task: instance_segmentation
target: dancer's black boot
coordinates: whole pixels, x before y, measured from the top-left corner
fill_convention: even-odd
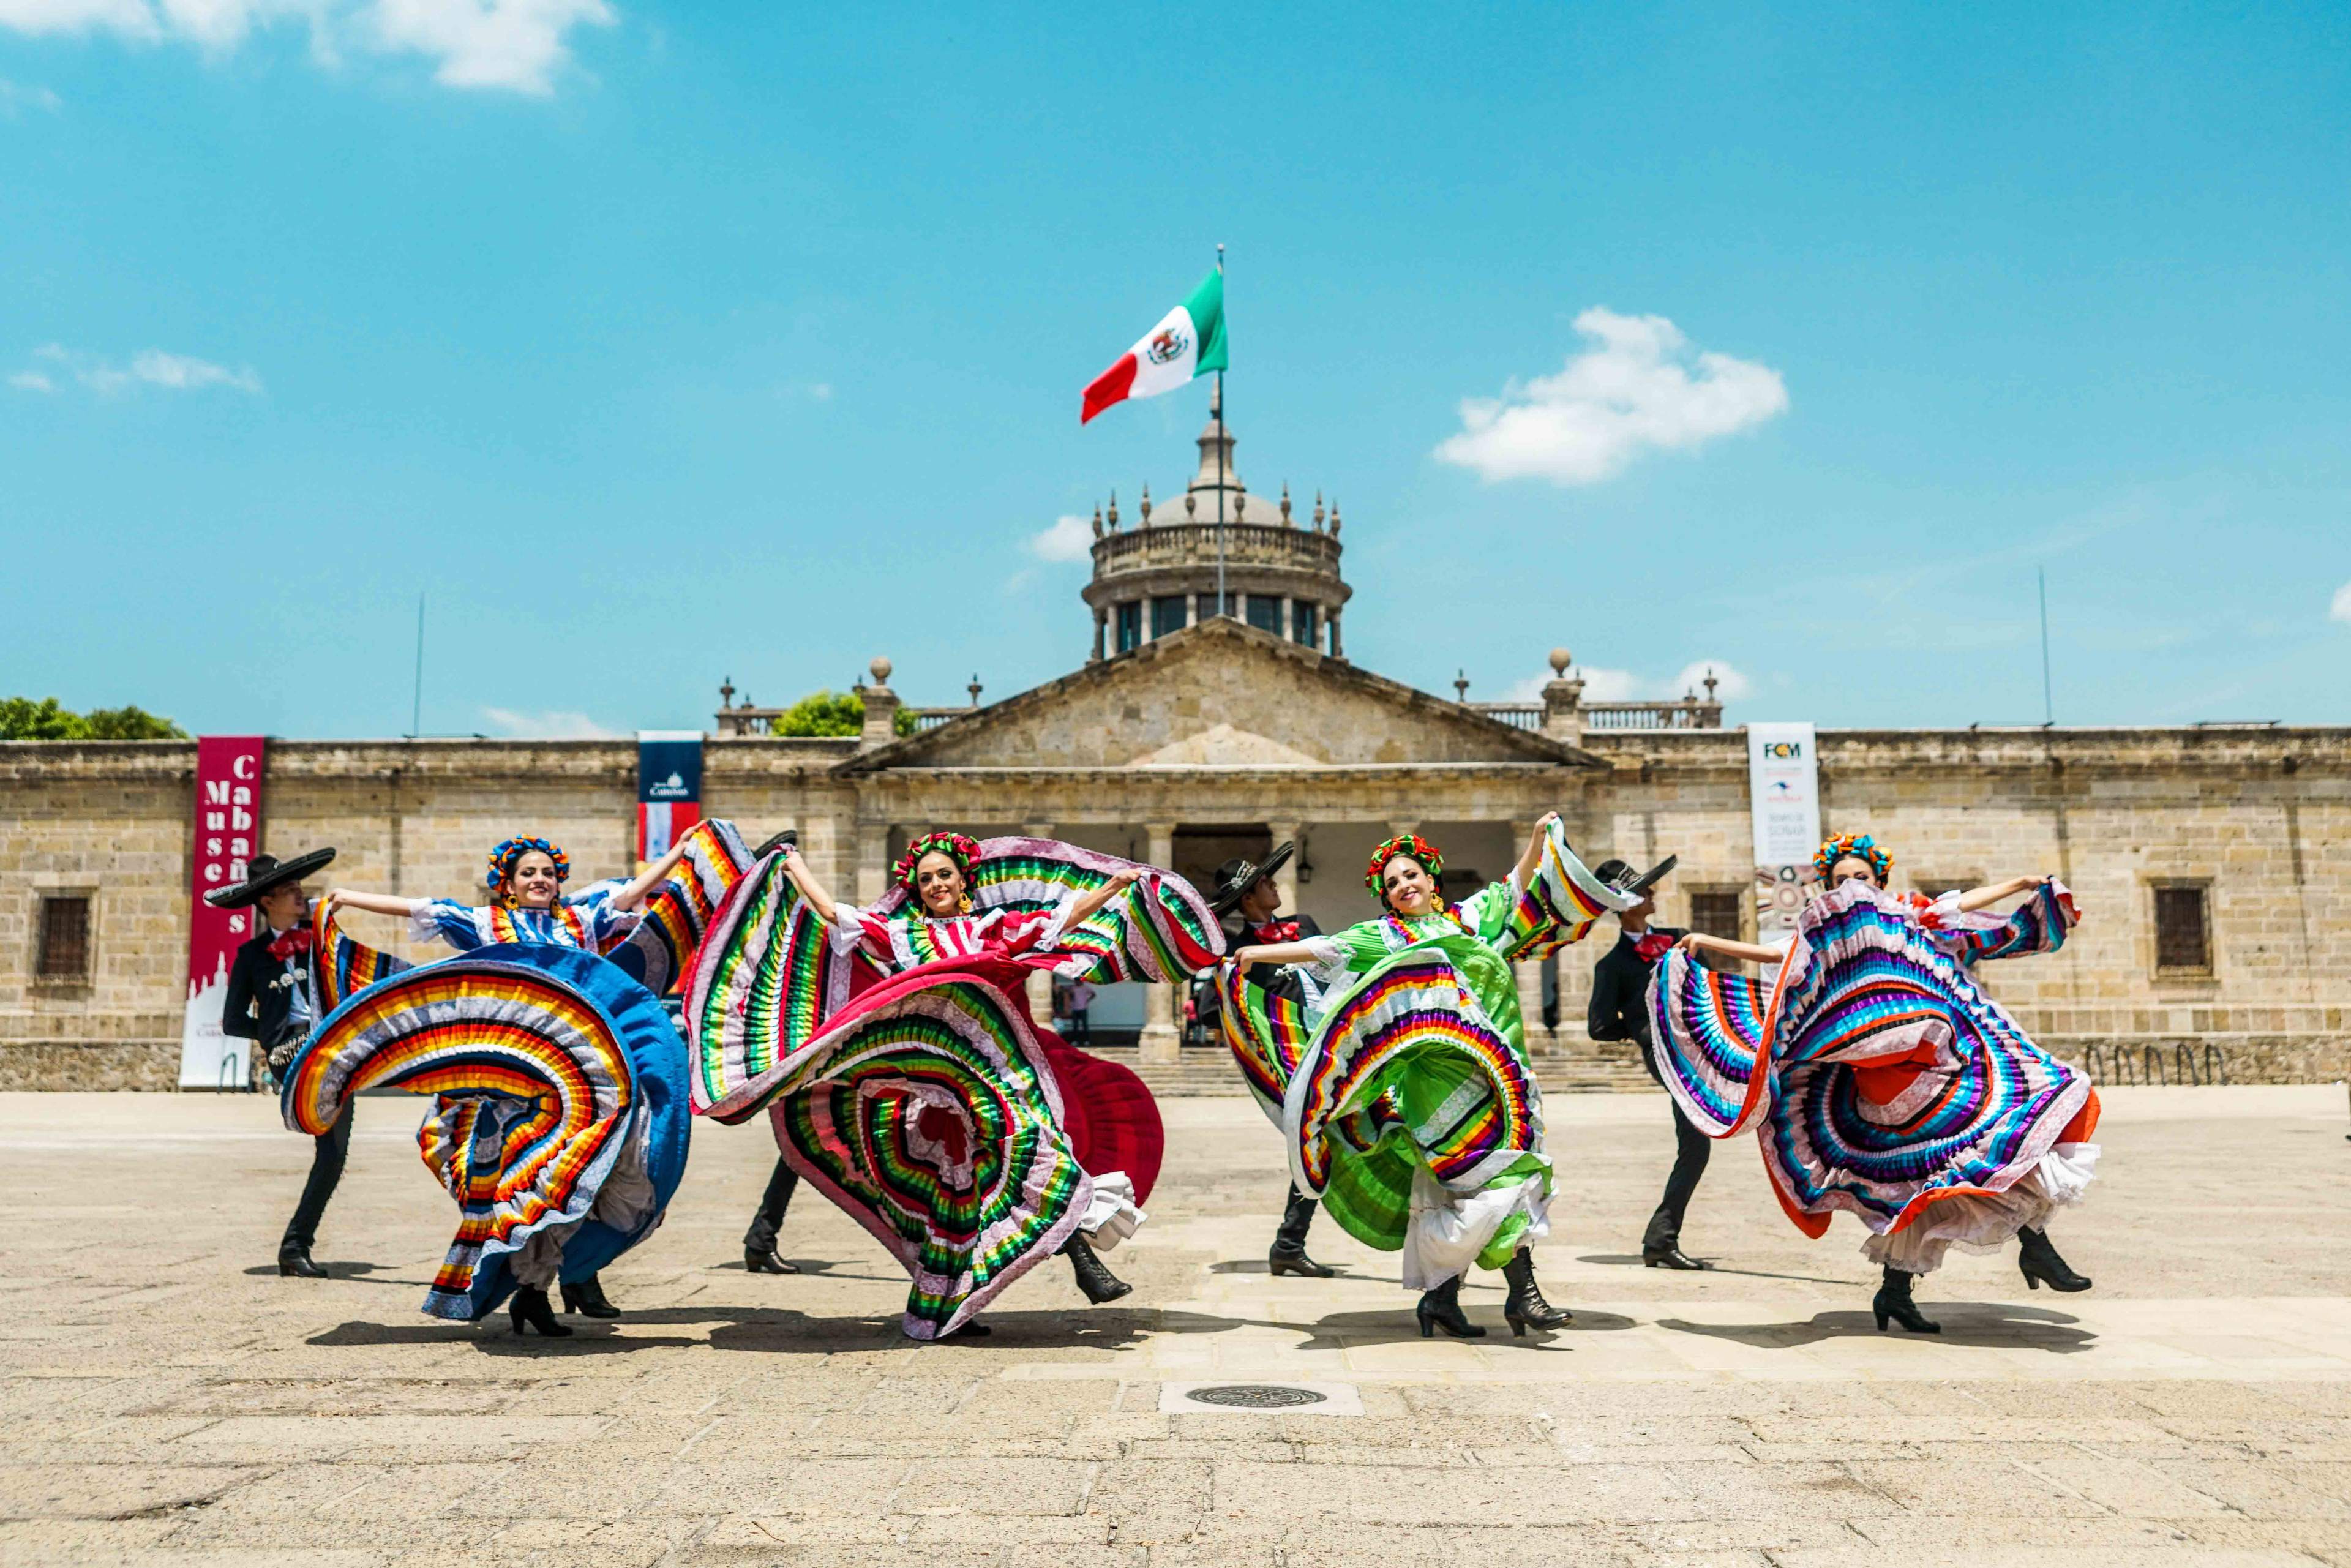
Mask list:
[[[1103,1263],[1082,1235],[1072,1233],[1061,1250],[1071,1258],[1077,1283],[1089,1301],[1096,1304],[1103,1304],[1130,1293],[1133,1287],[1116,1277]]]
[[[575,1331],[557,1320],[546,1291],[539,1287],[523,1286],[517,1288],[510,1301],[509,1316],[513,1332],[519,1335],[528,1327],[548,1337],[569,1337]]]
[[[282,1246],[277,1260],[279,1275],[316,1279],[329,1278],[329,1272],[311,1260],[308,1247],[297,1245]]]
[[[1458,1299],[1462,1277],[1456,1275],[1424,1294],[1416,1304],[1416,1314],[1423,1339],[1432,1337],[1436,1327],[1442,1327],[1451,1337],[1470,1338],[1485,1336],[1487,1330],[1469,1322],[1460,1309]]]
[[[2057,1252],[2043,1231],[2022,1227],[2019,1232],[2021,1270],[2029,1287],[2034,1289],[2044,1283],[2059,1292],[2074,1292],[2089,1290],[2093,1283],[2091,1280],[2075,1272]]]
[[[1335,1272],[1332,1268],[1319,1264],[1307,1256],[1304,1246],[1306,1234],[1317,1207],[1315,1200],[1301,1194],[1293,1186],[1288,1195],[1284,1216],[1268,1257],[1270,1273],[1274,1276],[1294,1275],[1311,1278],[1332,1278]]]
[[[581,1281],[562,1283],[561,1290],[564,1312],[569,1313],[576,1310],[590,1318],[612,1319],[622,1316],[621,1310],[608,1301],[601,1291],[598,1276],[592,1274]]]
[[[1505,1317],[1515,1336],[1523,1337],[1528,1328],[1554,1329],[1567,1324],[1573,1316],[1569,1311],[1550,1305],[1542,1296],[1535,1280],[1531,1250],[1522,1245],[1502,1270],[1509,1288],[1504,1308]]]
[[[799,1271],[795,1264],[784,1260],[771,1248],[761,1249],[746,1248],[745,1267],[750,1273],[792,1274]]]
[[[1883,1270],[1883,1281],[1873,1300],[1872,1308],[1877,1330],[1883,1333],[1890,1317],[1912,1333],[1938,1333],[1941,1328],[1939,1323],[1925,1317],[1915,1302],[1911,1291],[1916,1276],[1886,1265]]]

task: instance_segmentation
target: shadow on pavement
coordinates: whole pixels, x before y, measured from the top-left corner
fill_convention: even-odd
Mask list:
[[[385,1267],[366,1262],[336,1260],[326,1260],[319,1263],[334,1281],[378,1285],[392,1285],[423,1289],[430,1288],[431,1281],[406,1277],[396,1273],[385,1273],[380,1278],[374,1277]],[[243,1273],[250,1277],[277,1277],[279,1272],[277,1265],[272,1264],[245,1269]]]
[[[2091,1348],[2097,1337],[2094,1330],[2078,1327],[2079,1320],[2064,1312],[2012,1303],[1920,1301],[1921,1308],[1942,1325],[1940,1334],[1912,1336],[1890,1322],[1885,1333],[1891,1336],[1974,1346],[2037,1349],[2073,1354]],[[1805,1322],[1744,1325],[1698,1323],[1677,1319],[1657,1319],[1657,1326],[1672,1331],[1731,1340],[1766,1349],[1796,1348],[1841,1338],[1870,1336],[1878,1333],[1870,1311],[1817,1312]]]
[[[1834,1279],[1725,1267],[1718,1262],[1708,1270],[1698,1271],[1736,1277],[1770,1279],[1835,1286],[1850,1286],[1860,1282],[1855,1279]],[[1646,1267],[1640,1253],[1627,1254],[1579,1255],[1577,1261],[1593,1265]],[[1662,1275],[1693,1272],[1689,1270],[1670,1270],[1660,1268],[1657,1271]]]
[[[1306,1330],[1313,1336],[1300,1349],[1328,1350],[1355,1345],[1402,1343],[1421,1337],[1414,1312],[1414,1298],[1405,1297],[1395,1309],[1328,1314],[1311,1325],[1285,1324],[1269,1325]],[[1574,1316],[1562,1330],[1531,1331],[1522,1341],[1512,1335],[1497,1310],[1485,1310],[1482,1303],[1464,1302],[1471,1321],[1488,1328],[1487,1341],[1515,1342],[1526,1348],[1581,1333],[1621,1332],[1636,1326],[1635,1320],[1619,1314],[1578,1309],[1566,1302]]]

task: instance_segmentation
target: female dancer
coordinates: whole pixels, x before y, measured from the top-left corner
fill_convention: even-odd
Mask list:
[[[565,1309],[604,1319],[620,1315],[600,1290],[599,1270],[657,1226],[684,1165],[687,1119],[683,1102],[684,1049],[654,995],[697,941],[701,925],[749,861],[730,823],[706,821],[641,876],[559,896],[570,867],[561,850],[542,838],[507,839],[490,854],[487,906],[336,890],[322,900],[317,916],[322,992],[334,1009],[289,1070],[284,1097],[289,1124],[328,1123],[353,1093],[382,1083],[438,1097],[419,1135],[426,1162],[460,1202],[465,1216],[425,1310],[466,1321],[486,1314],[511,1289],[513,1325],[562,1337],[546,1287],[562,1274]],[[413,934],[460,948],[460,956],[414,968],[341,937],[333,917],[338,906],[410,917]]]
[[[2070,892],[2050,876],[2024,876],[1932,900],[1885,890],[1893,858],[1869,836],[1845,833],[1823,843],[1813,862],[1824,890],[1807,905],[1785,950],[1691,933],[1660,968],[1648,999],[1666,1084],[1698,1127],[1719,1138],[1753,1126],[1782,1207],[1800,1229],[1818,1238],[1837,1208],[1855,1212],[1871,1231],[1862,1250],[1884,1270],[1872,1312],[1881,1333],[1890,1318],[1913,1333],[1940,1332],[1913,1301],[1914,1280],[1939,1266],[1951,1244],[1986,1251],[2017,1237],[2025,1281],[2067,1292],[2091,1288],[2057,1253],[2043,1228],[2053,1207],[2077,1200],[2094,1176],[2098,1097],[2084,1075],[2040,1050],[1976,981],[1974,967],[1987,959],[2056,950],[2079,917]],[[1697,967],[1692,954],[1781,965],[1773,986]],[[1978,913],[2021,893],[2031,899],[2005,918]]]
[[[914,1277],[903,1327],[916,1340],[978,1332],[974,1314],[1044,1255],[1065,1251],[1089,1300],[1106,1302],[1129,1291],[1095,1256],[1138,1226],[1165,1145],[1155,1102],[1131,1071],[1070,1048],[1031,1019],[1023,989],[1037,967],[1073,978],[1171,981],[1214,962],[1222,945],[1212,914],[1189,884],[1169,873],[1050,841],[933,832],[916,839],[895,866],[895,886],[871,910],[838,903],[791,845],[759,863],[719,915],[686,988],[696,1112],[736,1122],[768,1105],[784,1158],[881,1239]]]
[[[1527,1058],[1511,959],[1537,957],[1583,936],[1599,913],[1638,902],[1600,883],[1570,850],[1555,812],[1542,818],[1510,876],[1455,904],[1438,893],[1442,854],[1416,833],[1400,834],[1376,848],[1364,875],[1387,914],[1332,936],[1239,948],[1228,967],[1223,998],[1230,1027],[1261,1042],[1242,1055],[1284,1082],[1283,1119],[1295,1182],[1353,1235],[1377,1249],[1401,1251],[1403,1284],[1424,1291],[1415,1312],[1423,1335],[1483,1336],[1458,1304],[1461,1277],[1471,1263],[1502,1270],[1510,1285],[1504,1314],[1514,1333],[1564,1325],[1571,1314],[1546,1303],[1535,1280],[1529,1241],[1547,1234],[1552,1164],[1544,1152],[1540,1092]],[[1304,964],[1337,993],[1317,1012],[1241,983],[1253,965]]]

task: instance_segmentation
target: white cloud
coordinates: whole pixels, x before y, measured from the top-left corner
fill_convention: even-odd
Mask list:
[[[255,31],[291,19],[308,25],[315,56],[331,62],[340,44],[382,55],[417,55],[434,62],[435,78],[446,86],[549,95],[557,72],[571,60],[566,37],[576,26],[611,26],[618,19],[608,0],[0,0],[0,26],[36,36],[106,32],[136,43],[183,42],[216,56],[235,50]]]
[[[34,349],[33,357],[62,366],[85,386],[108,395],[145,385],[183,392],[222,386],[257,396],[264,389],[259,377],[250,366],[234,370],[207,361],[152,349],[138,351],[124,367],[99,356],[48,343]],[[51,377],[40,371],[26,371],[10,378],[11,383],[30,390],[53,391]],[[31,388],[33,379],[42,383],[37,389]]]
[[[47,375],[39,371],[28,370],[12,373],[7,379],[9,385],[22,391],[44,393],[53,392],[55,389],[53,381]]]
[[[2330,619],[2339,622],[2351,622],[2351,582],[2347,582],[2335,591],[2330,607]]]
[[[499,737],[516,738],[618,738],[623,733],[603,727],[580,711],[551,710],[532,713],[486,706],[481,710],[485,720]]]
[[[46,87],[24,85],[0,78],[0,119],[16,120],[29,110],[55,113],[61,109],[61,101],[56,93]],[[0,5],[5,5],[8,0],[0,0]]]
[[[1092,527],[1089,517],[1073,514],[1060,516],[1051,525],[1029,538],[1028,548],[1030,553],[1040,559],[1056,562],[1071,562],[1088,559],[1093,539]]]
[[[1499,399],[1465,399],[1459,406],[1464,428],[1435,449],[1440,460],[1473,469],[1487,482],[1534,476],[1560,486],[1589,485],[1613,477],[1647,449],[1684,450],[1761,423],[1786,411],[1788,397],[1782,376],[1766,366],[1711,351],[1693,353],[1684,335],[1664,316],[1626,317],[1595,306],[1576,317],[1574,327],[1593,346],[1568,359],[1561,373],[1507,387]]]

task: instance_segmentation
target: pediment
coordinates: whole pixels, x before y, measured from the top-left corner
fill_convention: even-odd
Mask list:
[[[1291,768],[1541,762],[1574,764],[1596,760],[1581,751],[1228,619],[1196,625],[843,764],[851,771],[908,768]]]

